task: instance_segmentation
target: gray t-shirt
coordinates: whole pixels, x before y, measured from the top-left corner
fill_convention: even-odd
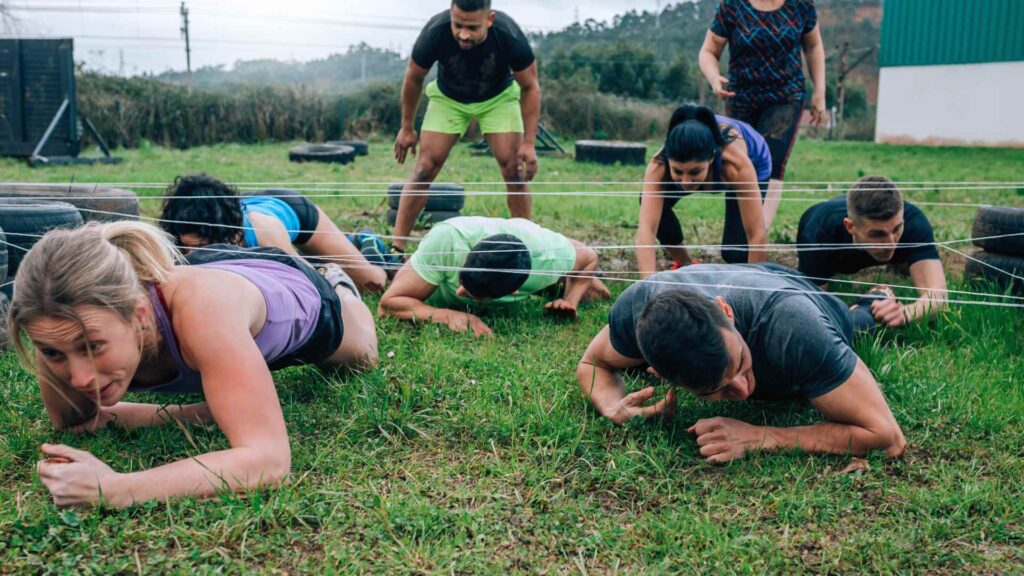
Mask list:
[[[858,358],[851,348],[853,330],[847,306],[843,302],[804,279],[799,272],[776,264],[737,265],[711,264],[690,266],[674,271],[662,272],[632,286],[621,295],[609,313],[610,340],[616,351],[629,358],[643,359],[636,336],[636,325],[646,304],[657,295],[668,290],[686,288],[713,298],[720,295],[733,309],[736,328],[750,348],[756,384],[752,399],[775,400],[798,397],[813,398],[826,394],[849,380]]]

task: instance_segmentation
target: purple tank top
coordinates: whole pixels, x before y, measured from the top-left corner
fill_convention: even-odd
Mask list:
[[[321,297],[316,288],[299,270],[281,263],[260,259],[242,259],[202,264],[197,267],[227,271],[243,276],[258,288],[264,297],[266,305],[266,321],[254,340],[267,363],[270,364],[299,350],[305,345],[315,330],[321,306]],[[170,382],[152,387],[131,386],[129,390],[186,393],[202,393],[202,381],[199,373],[186,365],[181,356],[169,317],[155,285],[150,284],[148,290],[154,313],[157,327],[179,371],[179,376]]]
[[[763,136],[748,123],[716,114],[717,121],[721,124],[726,124],[733,128],[745,141],[750,159],[755,169],[759,183],[769,181],[772,170],[772,162],[769,148]],[[713,177],[716,182],[722,182],[721,169],[721,154],[717,154],[715,160],[715,173]]]

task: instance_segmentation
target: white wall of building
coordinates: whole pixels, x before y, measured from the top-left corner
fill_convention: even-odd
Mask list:
[[[881,68],[875,141],[893,143],[912,143],[932,145],[960,145],[1024,147],[1024,62],[908,67],[885,67]]]

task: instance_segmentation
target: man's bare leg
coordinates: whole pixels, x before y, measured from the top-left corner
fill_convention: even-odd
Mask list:
[[[485,134],[485,137],[490,145],[495,158],[499,165],[508,192],[507,201],[510,217],[531,219],[532,214],[532,198],[527,184],[523,180],[518,163],[518,152],[523,140],[523,134],[515,132]]]
[[[460,135],[424,131],[420,134],[419,151],[411,178],[404,187],[400,199],[396,221],[393,231],[394,238],[391,243],[398,248],[404,250],[406,245],[405,237],[410,235],[418,217],[429,200],[426,195],[414,194],[426,192],[443,167],[452,149],[458,140]]]

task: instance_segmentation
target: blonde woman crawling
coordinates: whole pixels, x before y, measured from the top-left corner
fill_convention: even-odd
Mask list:
[[[239,490],[277,486],[289,472],[291,463],[289,439],[270,370],[298,364],[360,368],[375,365],[377,343],[372,314],[358,297],[350,279],[336,266],[319,272],[278,252],[205,251],[204,263],[186,266],[166,234],[149,225],[135,222],[116,222],[50,232],[27,254],[17,276],[8,327],[22,362],[36,372],[46,410],[57,429],[88,433],[109,425],[131,428],[181,423],[216,423],[226,435],[230,448],[131,473],[118,473],[90,453],[62,445],[43,444],[38,474],[58,506],[104,505],[122,507],[149,500],[188,496],[212,496],[225,489]],[[121,402],[127,392],[201,392],[204,403],[167,406]]]

